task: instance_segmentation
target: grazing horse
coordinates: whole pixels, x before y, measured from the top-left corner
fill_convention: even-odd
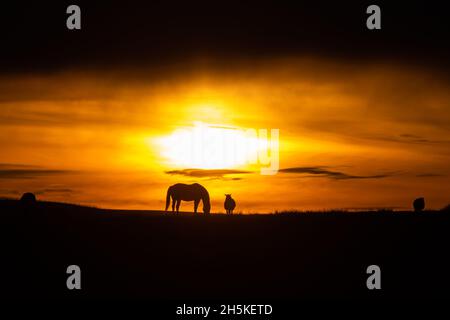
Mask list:
[[[206,215],[210,213],[210,200],[208,191],[201,185],[197,183],[191,184],[192,185],[178,183],[173,185],[169,187],[167,191],[166,202],[166,212],[170,204],[172,198],[172,211],[174,211],[176,205],[176,212],[179,213],[179,208],[182,200],[187,201],[194,201],[194,212],[197,213],[197,208],[201,199],[203,203],[203,211]]]
[[[226,198],[224,203],[224,207],[227,213],[228,214],[232,214],[233,211],[236,206],[235,200],[231,198],[231,194],[225,194]]]

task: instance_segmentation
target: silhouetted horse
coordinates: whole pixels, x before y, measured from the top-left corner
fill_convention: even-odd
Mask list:
[[[231,194],[225,194],[226,198],[224,203],[224,207],[227,213],[228,214],[232,214],[233,211],[236,206],[235,200],[231,198]]]
[[[176,206],[176,211],[178,214],[181,200],[186,201],[194,201],[194,212],[197,213],[198,205],[201,199],[203,203],[203,211],[206,215],[210,213],[210,200],[208,191],[204,187],[197,183],[189,185],[180,183],[170,186],[168,189],[166,199],[166,212],[170,204],[170,200],[172,199],[172,211],[174,211]]]

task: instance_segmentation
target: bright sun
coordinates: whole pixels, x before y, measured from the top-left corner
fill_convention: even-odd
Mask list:
[[[258,139],[257,135],[255,130],[245,130],[237,128],[220,125],[212,125],[196,122],[193,127],[179,129],[169,136],[160,138],[156,142],[159,146],[163,157],[167,159],[171,165],[186,168],[214,169],[233,168],[239,167],[256,162],[256,158],[259,150],[263,149],[267,149],[267,141]]]

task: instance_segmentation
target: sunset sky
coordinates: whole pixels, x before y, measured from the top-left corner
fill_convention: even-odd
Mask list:
[[[450,203],[450,81],[448,75],[448,48],[432,30],[438,29],[439,21],[415,34],[405,34],[404,22],[393,23],[394,8],[386,14],[384,34],[373,37],[364,27],[364,6],[358,19],[347,18],[357,10],[347,10],[343,21],[314,8],[306,7],[278,10],[262,7],[255,13],[249,9],[222,11],[217,19],[193,9],[182,16],[185,8],[169,14],[168,7],[147,8],[145,16],[134,9],[122,18],[120,10],[86,6],[82,29],[77,35],[63,29],[65,16],[54,18],[61,6],[44,12],[46,18],[36,30],[7,19],[2,19],[1,32],[6,38],[0,66],[0,197],[16,198],[26,191],[36,192],[38,199],[76,203],[109,208],[136,209],[163,209],[167,187],[178,182],[199,182],[210,191],[213,212],[223,212],[224,193],[231,193],[237,202],[236,212],[268,212],[291,209],[301,210],[386,208],[409,209],[414,198],[424,196],[428,208],[438,209]],[[260,175],[260,166],[241,162],[230,164],[224,160],[213,166],[173,156],[173,138],[177,131],[192,132],[200,124],[222,137],[248,129],[279,129],[279,172],[274,175]],[[192,17],[206,17],[207,28]],[[300,25],[292,30],[294,16],[306,18],[295,20]],[[193,205],[182,203],[181,209],[191,210]],[[410,13],[418,15],[422,8],[418,6]]]

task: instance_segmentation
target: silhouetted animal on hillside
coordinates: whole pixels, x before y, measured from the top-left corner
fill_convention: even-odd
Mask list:
[[[25,193],[24,193],[20,199],[20,203],[23,205],[30,206],[35,204],[36,202],[36,198],[34,194],[29,192]]]
[[[425,201],[423,197],[422,198],[418,198],[414,200],[413,205],[414,209],[416,212],[420,212],[420,211],[424,210],[425,206]]]
[[[210,200],[208,191],[201,185],[197,183],[191,184],[192,185],[178,183],[169,187],[167,191],[166,201],[166,205],[165,210],[167,210],[170,204],[172,198],[172,211],[174,211],[176,205],[176,211],[178,214],[181,200],[186,201],[194,201],[194,212],[197,213],[198,205],[201,199],[203,203],[203,211],[206,215],[210,213]]]
[[[233,211],[236,206],[236,204],[235,200],[231,198],[231,194],[225,194],[226,198],[225,197],[224,207],[227,213],[228,214],[232,214]]]

